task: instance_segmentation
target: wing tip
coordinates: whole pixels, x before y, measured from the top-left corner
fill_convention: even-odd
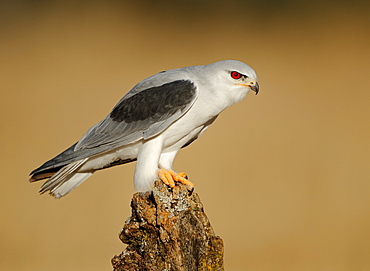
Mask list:
[[[49,171],[45,172],[35,173],[37,170],[32,171],[30,174],[29,182],[32,183],[41,180],[45,179],[50,178],[60,169],[58,168],[54,168],[56,169],[49,169]]]

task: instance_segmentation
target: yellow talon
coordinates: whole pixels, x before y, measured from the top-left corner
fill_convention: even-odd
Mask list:
[[[178,175],[186,179],[188,179],[188,177],[186,173],[182,172],[178,173]]]
[[[175,183],[170,172],[163,169],[160,169],[158,172],[159,179],[163,181],[164,183],[172,188],[175,186]]]
[[[160,169],[158,172],[159,179],[163,181],[164,183],[172,188],[175,186],[175,182],[179,182],[183,184],[187,185],[191,187],[194,187],[194,184],[187,179],[187,174],[182,172],[178,174],[170,170]]]

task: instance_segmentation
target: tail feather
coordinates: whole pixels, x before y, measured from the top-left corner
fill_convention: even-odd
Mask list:
[[[40,192],[42,194],[48,191],[52,195],[56,198],[59,198],[67,194],[79,185],[85,180],[93,174],[93,172],[78,172],[78,170],[89,158],[85,158],[80,160],[70,163],[62,168],[53,175],[42,185]],[[31,177],[31,181],[33,177],[36,180],[46,178],[47,173],[42,176],[38,177],[39,176]]]
[[[72,177],[58,186],[51,189],[50,192],[51,195],[58,199],[64,196],[70,192],[78,186],[93,174],[94,173],[75,173]]]

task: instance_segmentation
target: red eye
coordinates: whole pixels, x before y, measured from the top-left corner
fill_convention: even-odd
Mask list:
[[[231,77],[234,79],[240,79],[242,76],[239,72],[233,71],[231,73]]]

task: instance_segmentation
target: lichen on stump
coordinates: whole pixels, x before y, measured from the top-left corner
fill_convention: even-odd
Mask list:
[[[132,214],[127,220],[119,236],[122,242],[128,245],[124,251],[112,259],[113,271],[130,270],[149,270],[153,271],[160,270],[176,271],[181,270],[187,271],[196,270],[223,270],[223,243],[221,238],[216,236],[206,215],[199,197],[193,190],[178,182],[174,188],[170,188],[158,180],[151,192],[139,192],[134,195],[131,202]]]

